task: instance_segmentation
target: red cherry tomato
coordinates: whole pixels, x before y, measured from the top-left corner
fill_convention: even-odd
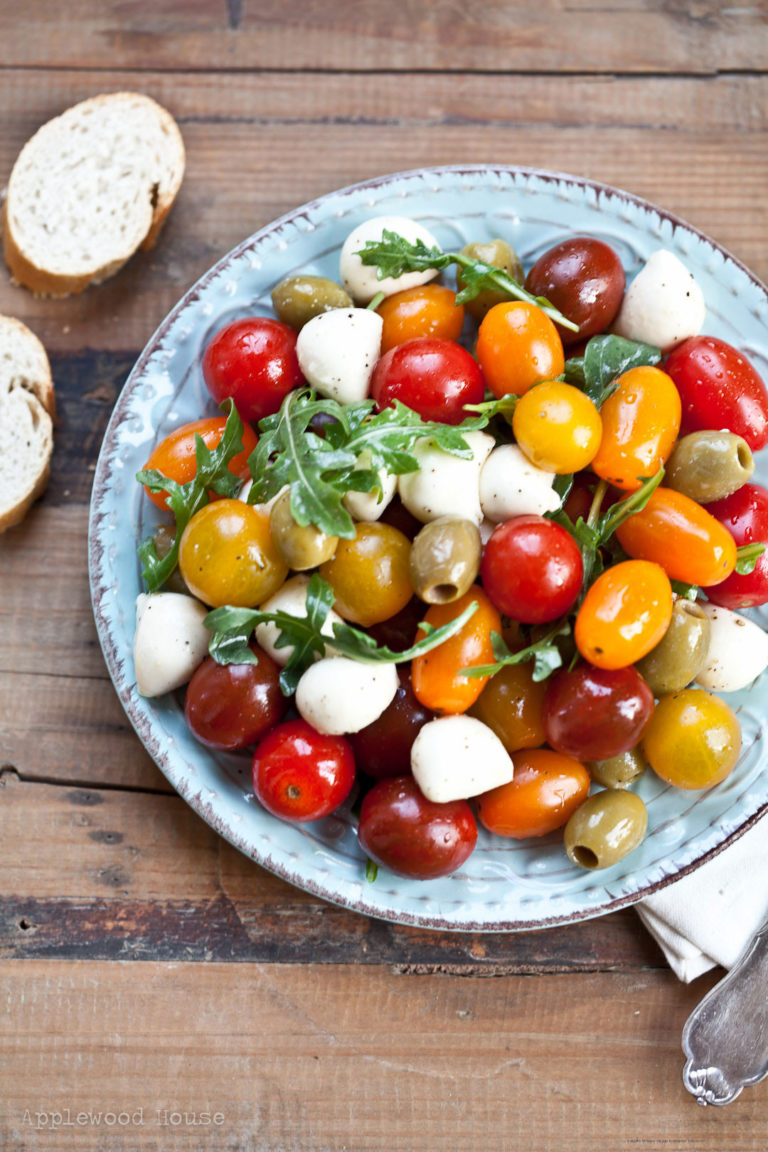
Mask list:
[[[200,436],[207,448],[211,450],[219,445],[226,423],[226,417],[219,416],[201,419],[184,425],[170,433],[152,452],[144,467],[148,470],[158,470],[165,476],[179,484],[187,483],[195,477],[197,468],[196,453],[196,435]],[[248,458],[259,441],[250,424],[244,424],[242,437],[243,451],[230,460],[229,471],[243,480],[249,479]],[[161,509],[166,510],[167,492],[154,493],[145,487],[149,499]],[[219,499],[215,493],[210,493],[212,499]]]
[[[257,799],[271,813],[286,820],[300,822],[312,821],[330,814],[348,797],[355,779],[355,762],[351,746],[344,736],[321,734],[302,719],[294,719],[278,725],[255,748],[252,764],[253,789]]]
[[[297,333],[287,325],[271,318],[252,317],[235,321],[220,330],[208,344],[203,354],[202,369],[204,380],[210,394],[217,403],[231,396],[242,418],[254,422],[278,411],[286,394],[304,382],[296,354]]]
[[[282,719],[287,703],[279,684],[279,668],[267,653],[252,644],[252,649],[258,657],[258,664],[220,664],[207,656],[190,679],[185,696],[185,718],[194,736],[206,746],[218,749],[233,750],[254,744]]]
[[[471,809],[466,800],[436,803],[425,798],[411,776],[380,780],[364,797],[361,808],[358,834],[360,845],[371,859],[398,875],[418,879],[431,879],[448,875],[461,867],[476,846],[477,826]]]
[[[731,609],[736,609],[761,605],[768,602],[768,491],[760,485],[748,483],[729,496],[707,505],[707,509],[730,533],[738,546],[759,543],[766,544],[766,550],[758,559],[752,572],[741,575],[735,571],[723,581],[707,590],[707,598],[717,605]]]
[[[433,713],[424,707],[414,695],[409,667],[400,665],[398,669],[399,685],[394,700],[375,721],[348,737],[359,769],[374,779],[408,775],[411,770],[411,748],[420,729],[433,717]]]
[[[481,564],[481,573],[483,585],[492,601],[501,612],[522,623],[535,624],[553,621],[570,609],[579,595],[583,576],[583,563],[581,553],[574,539],[564,528],[552,521],[538,515],[526,515],[513,518],[497,526],[486,544]]]
[[[542,255],[530,269],[525,281],[525,288],[536,296],[544,296],[568,319],[579,325],[578,333],[558,326],[558,330],[565,345],[572,345],[594,334],[603,332],[615,317],[622,300],[625,284],[625,273],[617,253],[604,242],[589,237],[572,237],[557,244]]]
[[[754,452],[768,444],[768,390],[752,364],[736,348],[713,336],[696,336],[686,340],[671,352],[664,364],[664,369],[677,386],[682,402],[682,434],[707,429],[726,429],[741,436]]]
[[[638,743],[653,712],[654,700],[650,689],[633,666],[615,670],[600,669],[584,662],[571,670],[560,670],[549,680],[543,708],[543,719],[547,742],[558,751],[582,761],[604,760],[628,751]]]
[[[479,366],[467,350],[452,341],[439,338],[420,337],[398,345],[384,354],[377,363],[371,382],[370,393],[380,411],[398,400],[427,420],[456,425],[470,414],[464,411],[464,405],[481,403],[486,392],[483,375]]]
[[[513,756],[514,776],[511,781],[477,797],[477,808],[479,821],[491,832],[516,839],[543,836],[565,825],[573,811],[586,799],[590,789],[590,776],[585,766],[573,758],[547,749],[542,748],[516,752]]]

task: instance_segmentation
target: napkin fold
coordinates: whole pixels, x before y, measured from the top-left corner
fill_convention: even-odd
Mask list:
[[[768,918],[768,818],[763,817],[732,844],[694,871],[642,901],[636,907],[642,921],[661,946],[671,967],[682,981],[687,982],[716,966],[732,967],[757,931]]]

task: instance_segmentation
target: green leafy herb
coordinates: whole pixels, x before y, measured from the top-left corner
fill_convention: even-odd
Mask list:
[[[754,570],[758,560],[765,550],[765,545],[760,543],[750,544],[737,547],[737,559],[735,567],[735,572],[740,575],[744,575],[751,574]]]
[[[163,556],[159,555],[152,537],[147,538],[139,545],[138,552],[142,565],[142,575],[150,592],[154,592],[164,585],[175,569],[178,561],[179,542],[185,527],[194,514],[209,502],[209,491],[228,497],[235,496],[242,484],[241,480],[229,471],[229,462],[243,450],[243,427],[233,402],[228,400],[229,411],[221,439],[216,447],[209,449],[199,435],[195,435],[196,473],[193,479],[182,485],[166,477],[159,470],[142,470],[136,474],[137,481],[145,485],[154,493],[168,492],[167,504],[175,518],[175,536],[169,551]]]
[[[599,408],[616,387],[618,377],[633,367],[655,365],[661,360],[661,350],[649,344],[629,340],[612,334],[604,334],[590,338],[583,356],[566,360],[564,375],[566,381],[580,387]]]
[[[493,664],[463,668],[461,674],[471,678],[494,675],[505,666],[534,660],[533,680],[538,682],[545,679],[564,663],[562,653],[556,642],[557,638],[569,636],[571,632],[569,622],[561,620],[555,624],[541,637],[529,645],[516,651],[511,651],[501,636],[494,631],[491,635],[492,646],[496,660]]]
[[[673,594],[679,598],[693,601],[697,600],[700,589],[695,585],[675,580],[670,580]]]
[[[367,858],[365,868],[365,878],[367,882],[373,883],[377,878],[379,869],[377,864],[369,858]]]
[[[358,253],[363,264],[377,266],[378,279],[391,277],[396,279],[408,272],[418,272],[432,269],[441,270],[455,264],[461,268],[462,287],[456,298],[456,304],[464,304],[486,289],[500,290],[512,298],[535,304],[553,320],[572,331],[578,331],[578,326],[568,319],[545,298],[532,295],[502,269],[470,257],[460,252],[444,252],[437,246],[429,247],[420,239],[412,243],[393,231],[384,229],[381,240],[369,240]]]
[[[418,462],[411,450],[418,439],[429,436],[441,449],[466,459],[473,454],[462,433],[484,427],[490,418],[482,413],[455,426],[425,420],[400,402],[375,414],[373,399],[345,406],[332,399],[317,398],[310,389],[301,389],[287,394],[279,412],[259,422],[260,440],[248,460],[254,482],[248,497],[250,503],[262,503],[275,495],[286,485],[290,485],[291,513],[300,525],[313,524],[328,535],[353,538],[355,524],[343,504],[343,495],[349,490],[369,492],[380,486],[379,469],[384,469],[397,475],[417,470]],[[318,416],[326,417],[320,434],[312,425]],[[366,452],[368,466],[361,469],[358,458]]]
[[[254,628],[259,623],[274,623],[280,631],[276,647],[292,647],[292,652],[280,675],[281,689],[286,696],[293,693],[301,675],[317,656],[325,654],[327,645],[337,654],[368,663],[398,663],[408,661],[437,647],[461,629],[478,608],[477,602],[473,602],[455,619],[437,629],[424,623],[420,626],[426,635],[406,650],[397,651],[378,645],[370,635],[344,622],[335,622],[330,631],[322,632],[335,596],[330,586],[317,572],[310,579],[307,591],[305,616],[295,616],[281,610],[270,612],[254,609],[226,606],[214,609],[205,618],[206,627],[213,633],[208,650],[218,663],[258,663],[258,658],[248,645]]]

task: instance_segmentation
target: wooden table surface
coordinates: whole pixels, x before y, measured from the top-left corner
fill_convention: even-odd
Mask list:
[[[169,108],[181,126],[189,156],[184,186],[158,245],[102,286],[67,300],[35,299],[0,270],[0,312],[22,318],[43,339],[52,360],[59,410],[51,486],[23,524],[0,537],[0,941],[3,1014],[0,1068],[0,1148],[7,1152],[71,1148],[109,1152],[200,1150],[435,1152],[662,1149],[666,1152],[765,1152],[768,1127],[768,1083],[749,1089],[727,1109],[699,1108],[681,1086],[683,1021],[718,974],[681,986],[631,908],[589,923],[522,934],[442,934],[370,920],[299,892],[251,863],[214,834],[174,792],[133,735],[106,672],[91,614],[86,553],[88,506],[95,462],[108,417],[136,355],[178,297],[232,245],[293,206],[356,180],[424,165],[488,161],[565,171],[624,187],[691,221],[768,280],[766,116],[768,112],[768,15],[764,2],[725,7],[707,0],[486,3],[278,3],[274,0],[105,0],[101,3],[0,0],[0,185],[22,145],[40,124],[85,96],[125,88],[147,92]]]

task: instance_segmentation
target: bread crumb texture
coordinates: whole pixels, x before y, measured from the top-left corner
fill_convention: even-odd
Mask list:
[[[183,142],[177,125],[169,113],[149,97],[135,93],[121,92],[97,96],[76,105],[42,126],[25,145],[15,163],[9,181],[2,222],[4,256],[15,280],[41,295],[69,295],[113,275],[139,247],[151,247],[175,199],[183,177],[185,158]]]
[[[48,482],[53,443],[54,391],[47,354],[39,340],[26,326],[16,319],[0,316],[0,533],[20,522],[33,502],[44,492]]]

